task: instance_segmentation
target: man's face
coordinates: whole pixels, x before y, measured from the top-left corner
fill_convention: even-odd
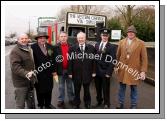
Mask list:
[[[67,41],[68,37],[66,33],[61,33],[59,37],[60,42],[63,43],[67,43]]]
[[[28,36],[25,34],[24,34],[20,36],[18,42],[22,45],[27,45],[29,41]]]
[[[84,44],[86,40],[86,38],[84,34],[79,34],[81,35],[77,36],[77,40],[79,44]]]
[[[107,42],[109,38],[109,35],[107,34],[101,34],[101,37],[103,42]]]
[[[38,38],[38,42],[40,45],[44,45],[45,44],[47,39],[45,38],[47,37],[40,37]]]
[[[129,39],[131,39],[135,38],[135,33],[131,32],[128,32],[127,35]]]

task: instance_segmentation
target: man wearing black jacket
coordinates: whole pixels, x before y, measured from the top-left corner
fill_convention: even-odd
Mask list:
[[[110,33],[110,30],[104,28],[104,29],[101,30],[101,42],[97,43],[96,43],[95,47],[96,51],[96,55],[97,54],[101,55],[102,53],[102,58],[98,60],[96,60],[96,73],[95,84],[97,95],[96,100],[97,98],[97,103],[96,107],[100,106],[104,99],[104,108],[109,108],[110,106],[110,78],[112,75],[112,71],[113,73],[114,66],[111,61],[111,59],[115,59],[116,57],[115,49],[113,45],[111,45],[108,41]],[[101,96],[103,95],[103,97]],[[103,91],[103,94],[102,93]]]
[[[38,34],[35,38],[37,41],[38,42],[32,45],[34,59],[35,63],[35,67],[36,71],[35,72],[37,75],[38,81],[35,85],[37,95],[38,105],[41,109],[46,108],[48,108],[46,109],[52,108],[51,103],[52,92],[53,86],[53,76],[55,76],[56,71],[55,58],[53,54],[54,50],[53,46],[52,46],[46,42],[49,36],[45,33],[41,32],[43,33],[38,33]]]
[[[69,66],[68,71],[69,77],[73,79],[74,82],[75,96],[74,100],[75,108],[79,108],[79,106],[81,102],[80,97],[80,93],[81,87],[83,84],[84,94],[84,100],[85,108],[89,109],[91,104],[91,100],[90,91],[89,86],[90,88],[90,82],[91,82],[94,70],[94,59],[89,58],[87,55],[96,53],[95,52],[95,50],[93,46],[88,44],[86,44],[86,34],[82,32],[81,32],[77,34],[77,39],[78,43],[72,47],[71,46],[70,51],[69,53],[71,58],[69,58]],[[71,56],[74,55],[76,56]]]

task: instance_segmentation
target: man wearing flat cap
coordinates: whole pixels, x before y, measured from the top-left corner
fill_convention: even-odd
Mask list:
[[[125,39],[121,40],[120,40],[117,51],[117,61],[120,62],[121,62],[126,65],[127,68],[123,68],[126,67],[121,65],[117,65],[117,68],[115,70],[116,74],[118,74],[119,87],[118,98],[119,104],[117,108],[120,109],[124,108],[125,94],[126,89],[126,85],[129,85],[130,87],[131,92],[130,94],[131,104],[130,108],[133,109],[137,108],[137,104],[138,96],[137,85],[142,81],[140,80],[145,80],[146,76],[147,68],[147,61],[148,63],[147,57],[147,53],[144,41],[143,41],[136,37],[136,32],[137,34],[136,28],[132,25],[128,27],[127,32],[127,36]]]
[[[103,101],[104,107],[105,108],[110,108],[110,78],[111,78],[114,67],[114,65],[110,62],[111,58],[114,59],[116,58],[116,54],[114,46],[109,43],[110,31],[110,30],[105,28],[101,30],[101,42],[96,43],[95,47],[96,51],[96,54],[102,55],[102,58],[98,60],[96,60],[96,71],[95,84],[97,96],[96,95],[97,103],[95,107],[100,107]]]
[[[45,33],[38,33],[38,34],[35,38],[37,41],[38,42],[32,45],[32,46],[34,58],[35,63],[35,67],[36,71],[35,72],[37,76],[38,80],[38,83],[35,84],[36,91],[38,103],[38,105],[40,109],[46,108],[47,109],[52,108],[51,104],[51,100],[53,84],[53,76],[56,75],[55,63],[54,58],[55,58],[53,53],[54,51],[54,47],[47,43],[47,39],[50,37]]]

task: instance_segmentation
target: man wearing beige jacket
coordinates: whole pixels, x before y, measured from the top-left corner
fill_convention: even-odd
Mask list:
[[[115,70],[116,74],[118,74],[118,80],[120,84],[118,95],[119,105],[119,106],[115,108],[120,109],[124,108],[125,93],[126,89],[126,85],[129,85],[131,90],[130,99],[131,97],[131,107],[129,108],[133,109],[137,108],[137,96],[138,98],[137,91],[137,85],[142,81],[140,80],[145,80],[146,76],[148,60],[147,55],[147,51],[145,46],[144,41],[143,41],[136,37],[136,33],[137,33],[136,29],[133,25],[127,28],[127,37],[119,42],[118,48],[117,51],[117,61],[120,63],[115,67],[117,67]]]

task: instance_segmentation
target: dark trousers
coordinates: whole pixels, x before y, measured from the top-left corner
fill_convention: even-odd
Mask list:
[[[52,91],[43,93],[36,91],[38,103],[39,108],[40,107],[44,107],[42,106],[49,107],[51,105],[51,101]]]
[[[97,94],[96,98],[98,103],[102,103],[102,102],[104,98],[104,105],[106,105],[110,106],[110,78],[98,76],[96,76],[95,81],[96,92]],[[102,96],[103,93],[103,98]]]
[[[85,105],[90,105],[91,103],[90,88],[89,90],[90,84],[91,83],[87,83],[85,84],[79,83],[74,81],[74,85],[75,95],[74,102],[76,106],[79,106],[81,102],[80,97],[81,86],[83,85],[84,93],[84,101]]]

